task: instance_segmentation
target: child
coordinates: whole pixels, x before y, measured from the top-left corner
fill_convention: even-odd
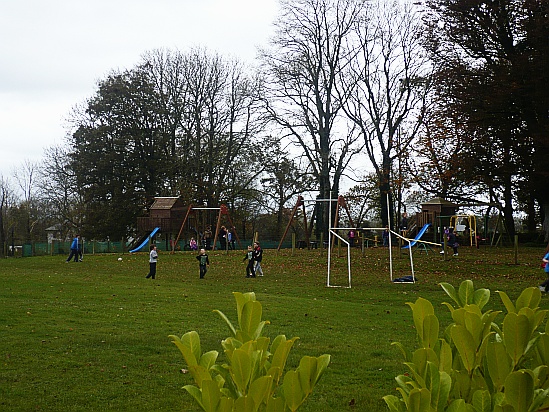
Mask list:
[[[206,273],[210,263],[209,264],[209,259],[207,254],[206,253],[205,249],[201,249],[199,255],[195,257],[199,262],[200,275],[200,279],[203,279]]]
[[[546,253],[542,259],[542,262],[545,263],[544,270],[547,276],[547,278],[539,287],[539,289],[543,292],[549,292],[548,288],[549,284],[549,245],[547,249],[546,248]]]
[[[253,254],[255,265],[254,269],[255,273],[259,275],[259,276],[263,276],[263,273],[261,265],[263,251],[260,246],[258,242],[256,241],[253,248],[254,249]]]
[[[248,246],[248,250],[246,255],[244,257],[243,261],[248,260],[248,264],[246,268],[246,278],[254,278],[256,277],[255,273],[254,264],[255,264],[254,257],[254,251],[252,247],[253,246]]]
[[[196,251],[198,249],[196,239],[195,241],[194,237],[191,237],[189,244],[190,248],[192,251]]]
[[[156,267],[158,255],[155,244],[154,244],[150,246],[150,254],[149,259],[150,269],[149,274],[145,277],[155,279],[156,273]]]
[[[458,244],[456,236],[454,232],[454,228],[450,227],[448,230],[448,246],[452,247],[454,252],[453,256],[458,256],[458,248],[459,244]]]

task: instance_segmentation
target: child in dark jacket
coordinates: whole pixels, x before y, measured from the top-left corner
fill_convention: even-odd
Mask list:
[[[209,260],[208,256],[206,253],[205,249],[201,249],[199,255],[195,258],[199,261],[200,275],[200,279],[203,279],[206,273],[210,263]]]
[[[244,261],[248,260],[248,263],[246,269],[246,278],[256,277],[255,272],[255,267],[254,269],[255,264],[254,253],[252,246],[248,246],[248,250],[243,260]]]

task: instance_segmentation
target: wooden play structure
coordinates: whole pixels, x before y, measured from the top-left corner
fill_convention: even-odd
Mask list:
[[[299,195],[295,205],[292,210],[289,221],[286,227],[283,235],[279,243],[277,250],[279,251],[287,235],[290,228],[297,218],[297,213],[301,210],[303,221],[305,240],[305,247],[309,248],[314,247],[315,249],[318,245],[317,241],[311,242],[311,234],[313,229],[314,213],[309,223],[307,220],[307,216],[305,202],[336,202],[336,207],[333,227],[337,227],[337,222],[339,221],[340,211],[342,208],[346,211],[349,221],[351,227],[354,227],[354,223],[347,205],[343,196],[340,196],[336,199],[313,199],[307,200],[303,198],[303,196]]]
[[[186,214],[181,225],[178,233],[173,245],[171,253],[175,253],[175,246],[179,240],[184,230],[186,224],[193,215],[198,211],[206,211],[211,210],[218,211],[217,221],[216,226],[214,233],[214,237],[212,245],[212,250],[215,250],[219,231],[221,227],[223,218],[227,220],[231,227],[235,227],[230,217],[228,208],[225,204],[221,204],[220,207],[209,207],[195,206],[191,205],[188,205]],[[235,230],[234,234],[236,239],[240,246],[240,240]]]
[[[455,232],[459,235],[464,239],[468,239],[469,246],[478,246],[477,223],[476,216],[471,214],[457,214],[450,217],[450,224],[449,226],[454,228]]]

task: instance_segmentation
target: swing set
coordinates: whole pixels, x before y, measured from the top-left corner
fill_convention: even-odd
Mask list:
[[[349,209],[343,196],[340,196],[336,199],[304,199],[303,196],[299,195],[296,202],[287,225],[278,246],[277,251],[279,251],[287,235],[290,228],[295,222],[297,218],[297,213],[301,210],[303,221],[305,240],[305,244],[307,248],[316,247],[319,243],[316,241],[311,241],[311,235],[313,228],[313,224],[316,212],[316,207],[309,223],[307,220],[307,216],[305,203],[329,202],[331,211],[331,202],[337,202],[334,221],[334,227],[337,227],[337,223],[339,220],[341,207],[345,210],[351,226],[355,226],[354,225]]]
[[[219,232],[222,222],[222,218],[226,218],[230,225],[230,227],[235,227],[230,217],[228,208],[225,204],[221,204],[220,207],[212,207],[194,206],[191,204],[187,207],[187,211],[178,233],[176,240],[173,242],[172,247],[171,254],[175,254],[175,246],[178,242],[184,230],[186,223],[191,220],[194,215],[195,219],[195,222],[199,223],[195,212],[206,211],[218,211],[217,220],[214,238],[212,246],[212,251],[215,250]],[[236,232],[233,232],[240,247],[241,246],[239,237]],[[201,232],[203,237],[206,230],[199,231],[195,228],[197,235]],[[203,221],[201,226],[204,226]],[[225,243],[228,247],[228,242]]]

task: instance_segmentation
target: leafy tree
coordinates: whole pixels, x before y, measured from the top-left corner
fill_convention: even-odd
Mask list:
[[[549,206],[549,194],[536,183],[522,184],[526,182],[540,182],[546,179],[547,173],[542,160],[549,144],[549,122],[548,118],[549,102],[546,94],[538,90],[546,90],[549,83],[549,76],[546,69],[549,55],[546,33],[549,25],[546,1],[467,2],[459,0],[438,0],[429,2],[430,10],[427,20],[429,27],[428,46],[439,70],[440,89],[439,94],[451,113],[460,112],[464,114],[464,122],[460,126],[470,139],[465,147],[474,149],[475,160],[467,153],[465,158],[473,161],[469,168],[473,173],[472,179],[480,179],[499,192],[508,232],[514,234],[513,213],[518,187],[534,191],[539,202],[546,210]]]

